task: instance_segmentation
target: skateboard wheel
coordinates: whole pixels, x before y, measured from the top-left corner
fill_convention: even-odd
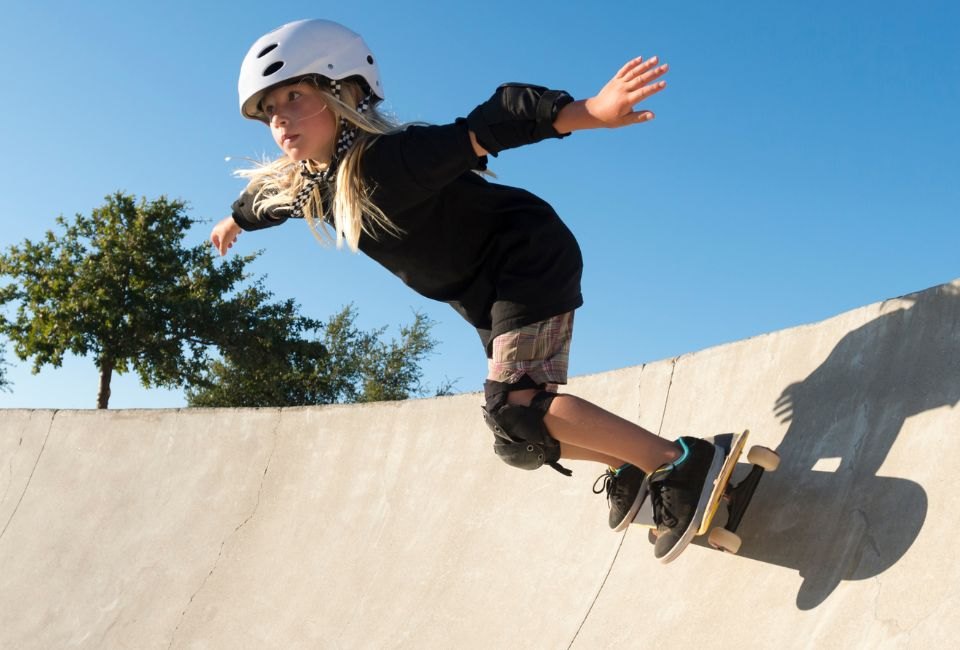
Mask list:
[[[768,448],[761,446],[752,446],[748,453],[747,458],[749,463],[759,466],[767,471],[774,471],[779,467],[780,461],[780,456],[774,451]]]
[[[741,545],[741,538],[736,534],[724,528],[715,528],[709,532],[708,541],[711,546],[719,550],[733,554],[737,553]]]

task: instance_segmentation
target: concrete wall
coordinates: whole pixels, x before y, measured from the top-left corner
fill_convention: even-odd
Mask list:
[[[413,402],[294,409],[119,411],[6,411],[0,414],[0,648],[578,648],[679,646],[714,647],[922,647],[951,644],[960,632],[960,570],[950,546],[960,521],[955,475],[960,463],[960,282],[956,282],[805,326],[639,367],[575,379],[569,389],[666,436],[701,435],[751,428],[753,440],[780,450],[781,469],[765,477],[743,526],[740,556],[723,555],[698,544],[669,566],[655,562],[646,530],[636,527],[617,535],[606,527],[606,500],[589,489],[602,468],[573,462],[573,480],[548,470],[520,473],[495,460],[476,394]]]

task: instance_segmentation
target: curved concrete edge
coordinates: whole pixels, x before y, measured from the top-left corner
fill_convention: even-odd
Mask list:
[[[639,420],[651,422],[662,416],[665,436],[751,429],[751,441],[778,449],[783,461],[779,471],[766,475],[740,531],[745,542],[738,557],[693,547],[672,565],[655,566],[648,557],[649,543],[639,529],[630,529],[613,570],[574,647],[612,647],[611,629],[650,648],[665,644],[723,647],[922,647],[950,642],[960,628],[948,614],[958,604],[960,573],[947,542],[954,537],[960,517],[954,486],[960,459],[960,283],[954,283],[862,308],[817,324],[774,333],[684,356],[641,376]],[[660,396],[668,373],[672,380],[665,410]],[[623,612],[642,609],[651,616],[625,619]]]
[[[410,402],[290,409],[79,411],[5,411],[0,426],[0,647],[172,648],[595,647],[706,644],[712,647],[920,646],[948,642],[960,628],[948,615],[957,606],[960,572],[947,545],[960,519],[952,487],[960,459],[960,281],[808,325],[634,368],[574,379],[569,389],[670,438],[751,428],[753,441],[777,448],[784,460],[780,470],[766,476],[742,528],[744,543],[739,557],[694,546],[672,565],[656,563],[644,528],[613,535],[606,527],[605,501],[589,489],[602,468],[575,462],[573,480],[548,470],[518,472],[495,460],[476,394]]]

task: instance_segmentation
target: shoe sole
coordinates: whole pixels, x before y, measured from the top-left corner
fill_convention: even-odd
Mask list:
[[[715,447],[713,461],[706,478],[694,516],[676,544],[662,557],[658,558],[660,562],[665,564],[673,561],[684,551],[698,531],[712,494],[715,482],[719,475],[726,457],[720,447]]]

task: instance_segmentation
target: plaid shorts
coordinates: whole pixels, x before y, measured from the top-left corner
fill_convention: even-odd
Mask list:
[[[570,345],[572,339],[574,312],[569,312],[498,335],[492,343],[492,356],[488,361],[488,380],[506,383],[518,383],[525,373],[538,384],[567,384]]]

